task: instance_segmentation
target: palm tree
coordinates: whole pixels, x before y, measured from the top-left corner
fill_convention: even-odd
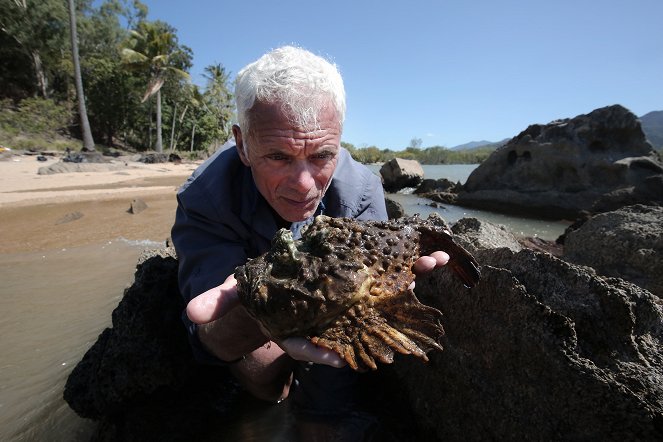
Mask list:
[[[70,28],[71,47],[74,70],[74,77],[78,100],[79,115],[81,123],[81,128],[83,137],[84,151],[94,151],[95,147],[87,115],[85,100],[80,64],[78,46],[78,40],[76,24],[76,13],[74,0],[68,0]]]
[[[142,102],[144,102],[152,96],[156,94],[156,116],[157,132],[156,151],[160,153],[163,151],[161,120],[161,89],[169,73],[181,78],[188,79],[189,74],[174,66],[175,60],[180,53],[175,35],[157,22],[149,22],[143,21],[138,24],[137,29],[131,31],[131,36],[126,45],[122,50],[123,61],[126,65],[138,70],[146,71],[148,75],[148,83]]]
[[[205,95],[209,110],[215,117],[218,122],[220,135],[226,139],[227,139],[231,131],[230,123],[233,118],[233,105],[232,101],[233,97],[229,85],[230,73],[219,63],[205,67],[205,77],[207,80],[207,85]]]

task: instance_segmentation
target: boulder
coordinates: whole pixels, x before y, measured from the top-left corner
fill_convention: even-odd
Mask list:
[[[479,250],[497,248],[507,248],[515,252],[519,251],[523,248],[516,237],[503,226],[473,218],[463,218],[456,222],[451,228],[452,232],[456,235],[456,241],[473,254]]]
[[[654,441],[663,439],[663,312],[655,297],[646,290],[622,280],[599,277],[590,268],[569,264],[547,253],[502,248],[480,250],[475,255],[482,267],[482,280],[472,289],[466,289],[450,271],[443,269],[417,279],[416,292],[421,301],[441,309],[446,335],[441,342],[445,351],[431,353],[428,366],[404,357],[393,366],[409,395],[406,401],[413,409],[416,426],[433,440],[551,440]]]
[[[445,178],[441,178],[439,179],[424,179],[422,182],[413,193],[418,194],[424,195],[433,192],[450,192],[462,190],[462,185],[459,183],[455,183]]]
[[[99,421],[95,440],[198,440],[212,430],[209,422],[217,421],[229,412],[237,397],[238,387],[225,367],[199,365],[195,362],[191,353],[186,332],[181,319],[184,303],[177,288],[177,261],[173,248],[145,253],[138,262],[135,281],[125,292],[121,301],[112,314],[112,327],[105,329],[72,372],[65,385],[64,398],[75,412],[81,416]]]
[[[588,114],[569,119],[557,120],[545,125],[532,125],[498,149],[471,173],[458,197],[458,204],[503,212],[511,212],[540,217],[574,219],[582,211],[598,212],[636,203],[655,204],[663,203],[663,163],[646,139],[637,116],[621,106],[615,105],[595,110]]]
[[[40,167],[37,172],[38,175],[47,175],[59,173],[86,172],[94,172],[115,171],[127,169],[127,165],[123,163],[97,163],[75,162],[68,162],[60,161],[47,166]]]
[[[141,155],[138,161],[148,164],[159,163],[165,163],[169,161],[169,155],[165,153],[147,153],[142,155]]]
[[[405,215],[405,210],[401,204],[389,198],[385,198],[385,202],[388,218],[389,220],[394,219],[402,217]]]
[[[423,181],[424,173],[423,169],[417,160],[408,160],[399,158],[395,158],[385,163],[380,167],[380,173],[382,177],[385,191],[390,192],[396,192],[407,187],[417,187]]]
[[[590,218],[579,227],[565,235],[563,258],[568,261],[593,267],[597,272],[603,275],[623,278],[644,288],[663,299],[663,207],[655,206],[634,205],[610,212],[598,214]]]
[[[500,227],[470,219],[460,221],[453,227],[459,242],[472,249],[482,268],[482,279],[474,289],[467,290],[447,267],[417,278],[416,296],[444,312],[444,352],[431,352],[429,364],[410,357],[397,357],[393,365],[384,365],[358,385],[368,403],[380,408],[383,422],[396,427],[384,440],[403,440],[404,436],[419,440],[662,440],[663,431],[663,314],[659,300],[645,289],[620,279],[597,276],[593,269],[563,261],[547,253],[520,250],[513,238]],[[267,406],[237,405],[242,392],[224,367],[197,365],[193,359],[180,318],[184,305],[177,290],[177,261],[172,247],[143,255],[138,263],[135,280],[113,313],[112,327],[105,330],[69,376],[63,397],[79,415],[100,421],[94,440],[231,440],[227,422],[256,415]]]
[[[128,210],[128,213],[134,214],[138,214],[148,208],[147,204],[144,200],[140,199],[133,199]]]

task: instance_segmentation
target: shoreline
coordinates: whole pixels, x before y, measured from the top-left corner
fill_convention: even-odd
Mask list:
[[[57,163],[58,158],[39,163],[34,156],[16,155],[0,163],[0,217],[2,224],[0,231],[0,253],[15,253],[43,251],[102,243],[120,238],[164,242],[169,238],[177,207],[176,192],[201,162],[144,164],[121,159],[112,161],[113,170],[60,173],[49,175],[38,175],[39,168]],[[148,207],[137,215],[128,211],[134,199],[141,199]]]

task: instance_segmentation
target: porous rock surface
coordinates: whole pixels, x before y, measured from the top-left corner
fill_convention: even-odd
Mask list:
[[[663,435],[663,317],[661,306],[650,292],[622,280],[599,277],[590,268],[569,264],[549,254],[525,250],[518,252],[502,248],[479,251],[474,256],[483,264],[481,282],[471,290],[465,289],[448,271],[439,271],[418,280],[416,291],[421,300],[443,311],[446,336],[442,342],[444,352],[432,354],[429,367],[404,361],[393,366],[403,382],[419,426],[439,440],[661,440]]]
[[[593,267],[597,272],[603,275],[623,278],[645,288],[663,300],[663,207],[655,206],[634,205],[610,212],[598,214],[592,217],[575,230],[565,235],[563,258],[568,261]]]
[[[441,310],[446,334],[442,341],[444,352],[430,352],[428,364],[404,356],[375,372],[383,377],[372,378],[368,395],[391,411],[389,422],[407,421],[408,434],[426,435],[426,440],[661,440],[663,436],[663,316],[660,300],[645,289],[620,279],[598,276],[593,269],[560,260],[547,253],[519,249],[498,227],[465,219],[454,226],[458,241],[470,247],[482,267],[482,279],[476,287],[468,291],[446,267],[417,279],[415,292],[422,301]],[[137,265],[136,280],[113,313],[113,327],[104,331],[69,377],[63,396],[78,414],[100,421],[95,440],[206,440],[225,435],[223,422],[236,405],[237,386],[223,367],[202,367],[194,363],[180,319],[183,305],[177,290],[177,261],[171,248],[146,254]],[[505,238],[496,243],[491,239],[497,232]]]
[[[557,120],[545,125],[533,124],[494,152],[471,173],[457,199],[457,205],[550,218],[574,219],[581,211],[600,212],[638,203],[649,204],[663,204],[663,163],[646,139],[636,115],[619,105],[612,105],[569,119]]]

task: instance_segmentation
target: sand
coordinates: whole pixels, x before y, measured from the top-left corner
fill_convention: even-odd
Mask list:
[[[122,158],[113,160],[109,167],[117,170],[60,173],[49,175],[38,175],[38,169],[59,162],[57,158],[42,162],[30,155],[15,155],[0,162],[0,253],[18,253],[66,248],[105,242],[119,238],[138,240],[165,241],[169,237],[176,210],[176,192],[179,187],[200,163],[196,162],[146,164]],[[134,199],[142,199],[147,205],[147,209],[135,215],[128,211]]]

